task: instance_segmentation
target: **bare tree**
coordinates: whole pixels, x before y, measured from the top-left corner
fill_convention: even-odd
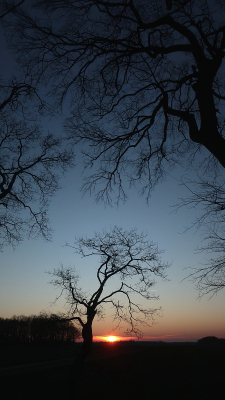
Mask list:
[[[0,95],[1,99],[0,108],[0,249],[6,244],[14,246],[23,240],[24,236],[33,237],[41,235],[46,239],[50,239],[50,231],[47,214],[49,199],[60,187],[60,178],[58,174],[64,172],[68,167],[73,165],[73,151],[67,150],[65,139],[56,137],[49,133],[45,135],[36,122],[35,110],[38,114],[35,104],[36,91],[28,84],[9,83],[0,86]],[[33,109],[29,107],[31,102]]]
[[[165,268],[169,266],[160,260],[160,252],[157,247],[153,242],[147,241],[145,233],[138,234],[136,230],[126,231],[119,227],[115,227],[109,232],[96,233],[93,238],[78,238],[73,247],[77,253],[84,257],[97,256],[99,260],[99,266],[96,272],[97,283],[95,293],[84,292],[78,285],[79,277],[76,271],[62,266],[51,274],[53,277],[52,284],[60,289],[60,296],[64,295],[66,299],[66,304],[68,308],[68,312],[67,316],[68,320],[77,320],[82,327],[83,346],[82,353],[82,359],[84,360],[91,350],[92,340],[92,324],[95,316],[103,317],[103,306],[107,304],[111,305],[114,311],[113,319],[117,321],[118,325],[122,322],[128,323],[129,328],[126,333],[141,336],[140,325],[148,326],[154,322],[154,316],[160,312],[161,308],[153,309],[139,304],[136,299],[138,295],[145,302],[154,299],[158,299],[158,297],[151,293],[151,289],[155,282],[154,275],[165,279]],[[115,289],[112,289],[109,285],[114,279]]]
[[[210,165],[213,159],[224,168],[225,163],[224,112],[224,67],[225,45],[224,1],[194,0],[154,1],[138,0],[111,1],[103,0],[35,0],[29,14],[22,8],[15,8],[16,21],[11,21],[17,28],[18,35],[13,35],[12,42],[28,74],[38,82],[47,80],[51,84],[50,94],[62,105],[69,106],[65,101],[66,95],[70,95],[70,103],[71,114],[67,121],[66,126],[75,143],[83,142],[87,166],[98,165],[99,169],[88,177],[83,190],[96,191],[96,198],[111,202],[110,193],[116,186],[119,190],[118,197],[126,197],[126,189],[123,178],[133,184],[142,182],[142,189],[148,195],[153,187],[168,169],[178,163],[188,166],[203,149],[201,165]],[[37,8],[40,19],[32,17]]]
[[[192,271],[187,278],[191,278],[195,283],[200,297],[207,294],[214,295],[221,290],[225,288],[225,185],[223,175],[219,176],[212,175],[205,178],[198,177],[198,182],[194,182],[190,180],[183,182],[183,183],[190,192],[190,196],[182,198],[177,208],[179,208],[183,206],[196,209],[197,208],[201,209],[199,215],[189,228],[204,229],[204,245],[199,248],[198,251],[203,251],[212,255],[203,266],[196,268],[192,268]]]
[[[38,93],[37,89],[26,80],[26,73],[21,81],[14,77],[6,80],[2,74],[0,82],[0,249],[7,244],[14,246],[23,240],[24,236],[33,237],[40,235],[49,240],[52,234],[48,224],[47,211],[50,197],[60,188],[59,182],[60,178],[58,174],[64,172],[69,166],[73,166],[73,151],[67,149],[65,138],[54,135],[50,133],[44,134],[38,123],[45,108],[45,104]],[[0,7],[0,22],[4,25],[8,17],[11,18],[13,12],[26,1],[13,1],[2,0]]]

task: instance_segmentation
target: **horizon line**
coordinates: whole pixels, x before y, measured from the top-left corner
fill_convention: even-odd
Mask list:
[[[123,342],[132,341],[138,342],[147,341],[155,341],[160,342],[158,341],[177,342],[196,342],[200,339],[198,338],[180,337],[173,335],[175,336],[170,335],[160,336],[154,337],[156,336],[145,336],[138,338],[135,336],[129,336],[109,335],[97,335],[93,336],[93,342],[108,342],[108,337],[113,336],[115,336],[116,339],[114,343],[120,341],[125,341]]]

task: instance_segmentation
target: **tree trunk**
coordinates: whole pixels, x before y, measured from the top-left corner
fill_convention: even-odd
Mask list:
[[[91,352],[93,338],[92,331],[92,320],[90,323],[89,321],[85,324],[84,325],[82,331],[83,342],[82,349],[82,355],[84,361],[86,358]]]
[[[81,352],[78,356],[77,360],[75,361],[75,365],[77,361],[78,362],[79,366],[82,370],[85,361],[87,357],[91,352],[93,339],[92,330],[92,323],[95,316],[96,312],[94,308],[91,307],[87,309],[87,322],[82,324],[82,332],[83,342]]]
[[[78,369],[78,372],[81,372],[83,368],[85,360],[86,360],[87,356],[91,353],[93,337],[92,332],[92,322],[90,323],[89,321],[83,325],[82,334],[83,340],[82,347],[80,352],[77,356],[74,362],[74,367]]]

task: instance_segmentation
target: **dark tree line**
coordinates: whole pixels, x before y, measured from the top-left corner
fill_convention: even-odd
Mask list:
[[[80,331],[75,327],[71,321],[62,321],[62,320],[60,315],[42,313],[36,316],[35,315],[25,316],[24,315],[18,316],[14,316],[8,319],[0,318],[0,338],[1,344],[8,344],[37,343],[42,344],[46,343],[69,342],[75,342],[80,336]]]

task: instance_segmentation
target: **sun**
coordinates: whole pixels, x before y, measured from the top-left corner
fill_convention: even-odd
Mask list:
[[[107,339],[107,341],[112,343],[113,342],[117,341],[117,338],[114,336],[109,336],[105,339]]]

